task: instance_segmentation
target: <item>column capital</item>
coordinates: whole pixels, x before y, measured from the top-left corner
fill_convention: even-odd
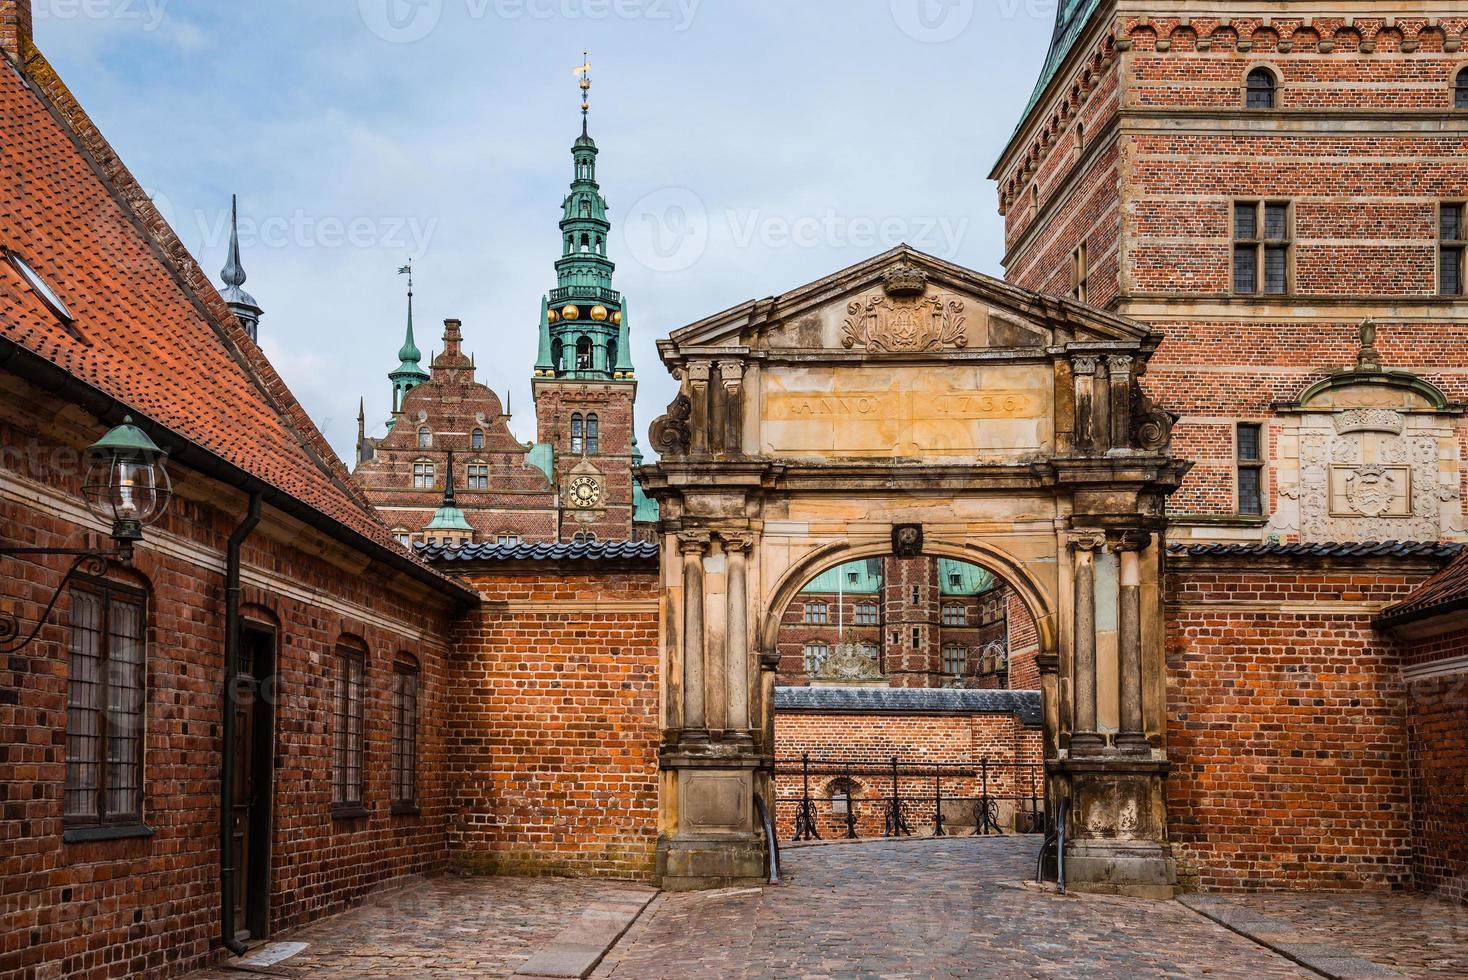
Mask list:
[[[1108,534],[1108,543],[1112,550],[1119,553],[1126,552],[1140,552],[1146,550],[1152,542],[1152,532],[1140,529],[1130,529]]]
[[[700,386],[706,386],[710,379],[712,364],[708,361],[689,361],[685,367],[686,377],[690,384]]]
[[[721,532],[720,537],[725,551],[730,554],[744,554],[751,550],[753,545],[753,536],[749,534],[735,533],[725,534]]]
[[[680,554],[689,555],[697,555],[701,556],[707,552],[711,541],[711,533],[704,531],[688,531],[677,534]]]
[[[1077,375],[1094,375],[1100,359],[1098,355],[1084,354],[1079,354],[1072,357],[1072,372]]]
[[[719,379],[724,388],[731,392],[739,390],[742,386],[745,369],[744,362],[737,360],[724,360],[719,362]]]
[[[1106,545],[1106,535],[1103,530],[1088,528],[1077,528],[1070,531],[1069,546],[1072,551],[1099,551]]]
[[[1106,358],[1108,368],[1112,375],[1130,373],[1134,359],[1131,355],[1121,354],[1123,355],[1108,355]]]

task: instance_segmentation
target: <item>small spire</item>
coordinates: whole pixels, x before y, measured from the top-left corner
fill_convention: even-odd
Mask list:
[[[226,265],[221,273],[222,280],[227,286],[239,288],[248,280],[246,274],[242,267],[240,256],[238,224],[237,195],[232,194],[231,222],[231,232]]]
[[[365,397],[361,397],[359,400],[359,413],[358,418],[359,422],[365,422]]]
[[[445,508],[455,507],[454,476],[454,452],[450,449],[447,454],[447,469],[443,502]]]
[[[589,92],[591,88],[591,81],[590,74],[592,66],[589,60],[589,52],[583,51],[583,63],[574,71],[579,79],[579,86],[581,93],[581,110],[583,118],[583,137],[589,136]]]
[[[413,314],[413,272],[410,260],[409,263],[399,269],[398,275],[408,275],[407,302],[407,318],[405,342],[399,353],[400,362],[404,362],[401,371],[409,366],[416,368],[421,360],[421,351],[415,344]]]

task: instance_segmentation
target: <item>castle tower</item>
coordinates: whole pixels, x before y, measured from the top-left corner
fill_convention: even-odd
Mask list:
[[[540,442],[552,447],[562,510],[561,535],[564,541],[594,536],[601,541],[626,540],[631,536],[634,504],[633,459],[633,404],[637,388],[630,356],[627,305],[622,294],[613,288],[614,265],[607,253],[610,225],[596,172],[598,149],[589,132],[590,63],[579,70],[583,130],[572,146],[574,173],[559,225],[562,255],[556,262],[557,286],[542,299],[539,329],[539,351],[532,381]]]

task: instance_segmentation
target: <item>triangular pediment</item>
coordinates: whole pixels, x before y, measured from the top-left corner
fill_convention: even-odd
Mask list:
[[[1035,293],[937,258],[903,245],[816,281],[776,296],[746,303],[674,331],[666,345],[675,350],[742,348],[770,352],[840,352],[901,355],[956,354],[993,350],[1039,350],[1068,343],[1137,343],[1154,337],[1145,325],[1078,302]]]

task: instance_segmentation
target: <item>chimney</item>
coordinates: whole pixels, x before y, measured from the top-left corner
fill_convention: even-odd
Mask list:
[[[32,7],[31,0],[0,0],[0,47],[12,60],[21,61],[23,49],[28,49],[33,45],[32,26]]]

